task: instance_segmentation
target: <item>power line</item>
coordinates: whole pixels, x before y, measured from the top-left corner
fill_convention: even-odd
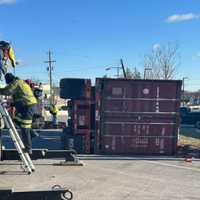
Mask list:
[[[52,103],[52,99],[53,95],[52,89],[53,85],[52,80],[52,73],[53,69],[52,64],[53,63],[57,62],[54,60],[52,60],[52,53],[49,49],[48,56],[48,61],[45,61],[43,62],[48,63],[47,71],[49,72],[49,76],[50,86],[50,94],[51,98],[50,99],[50,103]]]

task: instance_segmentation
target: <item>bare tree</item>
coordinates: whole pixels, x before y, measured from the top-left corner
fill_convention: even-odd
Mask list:
[[[152,52],[144,57],[144,68],[147,69],[145,68],[151,69],[151,78],[154,79],[163,79],[167,80],[172,79],[174,78],[177,72],[177,69],[180,62],[180,58],[178,50],[179,50],[179,46],[177,44],[173,44],[169,43],[167,45],[159,46],[157,44],[156,48],[153,48]]]
[[[132,70],[128,67],[127,66],[125,70],[127,79],[141,79],[141,74],[135,66],[134,70]],[[124,75],[121,74],[120,77],[121,79],[123,77],[124,79]]]

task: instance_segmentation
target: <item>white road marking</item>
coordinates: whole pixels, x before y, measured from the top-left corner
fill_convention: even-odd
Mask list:
[[[175,165],[162,162],[154,161],[146,161],[146,162],[154,164],[159,165],[170,167],[172,167],[176,168],[189,170],[196,171],[200,172],[200,168],[196,168],[183,166]]]

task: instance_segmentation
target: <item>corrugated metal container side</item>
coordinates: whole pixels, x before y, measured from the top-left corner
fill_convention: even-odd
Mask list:
[[[70,129],[70,133],[67,137],[68,145],[69,146],[70,142],[74,145],[73,148],[79,153],[90,153],[91,151],[91,100],[71,100],[68,102],[69,110],[69,117],[71,118],[70,123],[68,121],[68,128]]]
[[[95,149],[95,153],[117,153],[150,154],[172,154],[176,152],[177,144],[177,137],[179,125],[179,112],[181,92],[181,81],[153,80],[136,80],[114,79],[108,79],[96,78],[96,126]]]
[[[175,153],[176,149],[176,139],[173,137],[156,137],[152,136],[148,137],[146,136],[142,137],[124,136],[104,136],[103,139],[103,147],[102,152],[105,153],[109,153],[114,154],[112,153],[125,154],[123,153],[132,154],[165,154],[169,155]]]
[[[74,134],[83,134],[88,133],[91,129],[91,101],[89,100],[72,100],[72,115],[71,115],[73,122],[73,130]]]

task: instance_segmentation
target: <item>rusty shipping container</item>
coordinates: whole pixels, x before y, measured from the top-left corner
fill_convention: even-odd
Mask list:
[[[68,126],[66,130],[64,130],[64,132],[66,136],[67,144],[68,144],[73,140],[74,145],[74,149],[79,153],[90,153],[91,145],[91,131],[92,133],[91,126],[91,100],[69,100],[68,103]],[[66,145],[66,148],[69,148],[70,145]]]
[[[91,101],[89,100],[72,100],[67,104],[71,104],[71,108],[70,112],[71,118],[73,122],[72,125],[73,133],[76,134],[83,134],[88,133],[91,129]]]
[[[176,152],[179,123],[179,111],[181,92],[181,81],[169,80],[136,80],[114,79],[110,79],[96,78],[96,120],[95,149],[96,153],[117,154],[125,153],[130,154],[172,154]]]

